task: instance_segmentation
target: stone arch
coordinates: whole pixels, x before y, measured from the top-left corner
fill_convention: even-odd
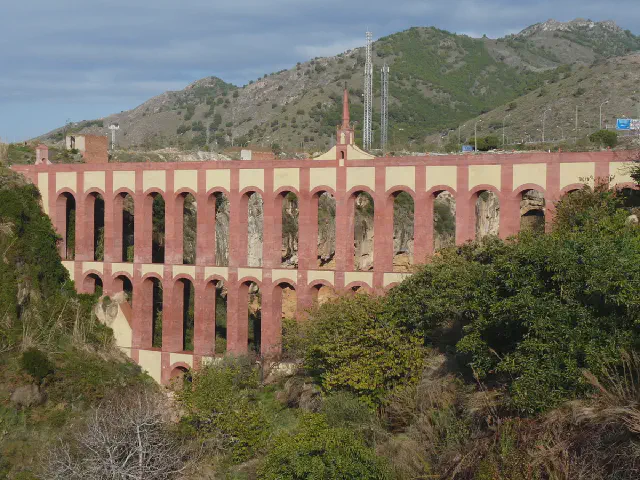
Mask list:
[[[135,208],[134,194],[128,189],[123,189],[118,190],[114,196],[113,219],[113,234],[116,253],[122,262],[134,262]]]
[[[136,300],[140,302],[140,309],[141,315],[139,321],[141,331],[139,335],[142,349],[158,348],[162,348],[163,344],[163,333],[164,301],[163,283],[161,278],[155,274],[148,274],[143,277],[141,281],[141,299]]]
[[[369,193],[370,189],[353,189],[348,197],[350,228],[353,241],[348,243],[350,254],[346,258],[350,258],[352,268],[356,271],[368,271],[373,269],[374,265],[374,227],[375,205],[374,196]]]
[[[373,293],[373,289],[368,283],[361,281],[355,281],[350,283],[344,287],[346,292],[355,292],[353,293],[361,292],[365,292],[370,294]]]
[[[85,211],[86,221],[90,230],[84,233],[88,236],[86,245],[88,248],[88,257],[94,261],[104,261],[105,223],[105,205],[103,193],[96,189],[92,189],[86,194],[85,201]]]
[[[175,194],[174,203],[176,219],[175,224],[175,251],[178,256],[178,263],[193,265],[196,263],[197,242],[198,228],[198,213],[197,196],[195,192],[188,188],[182,188]]]
[[[243,226],[246,225],[246,231],[242,235],[242,241],[246,243],[246,257],[244,260],[247,266],[252,267],[261,267],[263,264],[264,207],[263,194],[257,189],[249,189],[242,190],[240,208],[241,222]]]
[[[127,274],[119,273],[114,276],[112,283],[112,291],[114,295],[123,292],[125,296],[125,300],[131,305],[133,305],[133,283],[131,277]]]
[[[59,249],[60,255],[63,260],[71,260],[75,259],[76,238],[76,202],[74,193],[70,191],[61,191],[56,200],[56,228],[59,234],[62,238],[59,244]]]
[[[292,189],[281,188],[275,194],[275,212],[276,217],[274,220],[276,223],[274,231],[274,247],[280,247],[276,264],[280,264],[283,268],[297,268],[298,264],[299,226],[299,195]]]
[[[392,263],[394,272],[409,272],[413,263],[415,219],[415,197],[411,189],[402,187],[398,187],[388,192],[385,218],[392,217],[392,249],[393,261]],[[385,231],[385,235],[389,234]]]
[[[215,277],[207,280],[205,284],[200,306],[196,306],[198,309],[196,315],[196,339],[195,337],[196,350],[205,354],[224,354],[227,350],[227,291],[225,281],[220,277]]]
[[[82,289],[83,293],[92,294],[96,293],[101,296],[103,291],[103,282],[101,274],[98,271],[91,270],[86,272],[82,283]]]
[[[478,186],[471,191],[471,198],[473,207],[473,211],[475,239],[480,240],[487,236],[498,236],[500,231],[500,213],[501,203],[500,192],[496,190],[493,186],[484,185]]]
[[[584,187],[589,185],[582,183],[574,183],[569,185],[568,185],[561,189],[560,193],[560,197],[583,189]]]
[[[313,190],[311,197],[311,203],[309,225],[312,230],[312,243],[309,247],[315,252],[313,265],[321,269],[328,269],[334,267],[334,260],[336,249],[336,201],[335,192],[331,189],[325,189],[320,187]]]
[[[151,263],[164,263],[165,259],[165,232],[166,210],[165,200],[162,193],[156,189],[151,189],[144,195],[143,216],[144,241],[142,246],[139,245],[135,248],[149,250]]]
[[[519,193],[519,213],[520,221],[519,223],[520,231],[531,231],[535,233],[544,233],[545,229],[545,201],[544,192],[536,189],[522,189]]]
[[[204,248],[207,253],[207,257],[210,258],[209,251],[213,257],[213,263],[217,266],[229,266],[229,260],[230,218],[230,205],[228,192],[224,189],[220,188],[210,190],[207,194],[207,200],[203,213],[205,221],[199,223],[204,224],[205,231],[200,234],[203,239]],[[213,217],[213,221],[209,220]]]
[[[430,190],[429,197],[431,203],[433,223],[433,251],[456,245],[456,193],[451,187],[444,186]]]

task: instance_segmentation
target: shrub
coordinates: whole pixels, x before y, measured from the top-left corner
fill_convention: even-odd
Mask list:
[[[421,369],[423,350],[420,336],[407,330],[385,314],[383,301],[367,295],[356,295],[352,297],[344,297],[318,307],[310,312],[307,327],[305,364],[319,381],[326,391],[347,390],[357,395],[365,402],[372,406],[381,404],[389,391],[415,381]]]
[[[328,425],[326,417],[321,414],[307,414],[302,417],[299,425],[294,433],[284,432],[276,436],[264,462],[258,473],[258,478],[265,480],[323,479],[330,480],[339,479],[380,480],[391,478],[385,463],[352,432],[344,428],[333,428]]]
[[[590,141],[599,145],[608,147],[612,148],[616,146],[617,142],[617,132],[606,130],[600,130],[595,132],[588,137]]]
[[[48,375],[53,373],[53,366],[46,354],[36,348],[31,348],[23,352],[20,360],[21,368],[35,379],[40,381]]]

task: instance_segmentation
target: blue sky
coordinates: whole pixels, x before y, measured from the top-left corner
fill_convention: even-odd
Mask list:
[[[109,0],[0,0],[0,138],[16,141],[36,136],[61,125],[68,119],[75,121],[97,118],[134,107],[151,97],[171,89],[180,89],[195,80],[212,74],[240,86],[264,74],[283,69],[316,56],[332,55],[362,45],[365,31],[369,28],[376,38],[414,26],[434,26],[467,35],[497,37],[518,31],[531,24],[552,18],[563,21],[579,17],[600,20],[611,19],[636,34],[640,33],[640,2],[636,0],[618,0],[615,7],[603,0],[486,0],[386,0],[317,1],[297,0]]]

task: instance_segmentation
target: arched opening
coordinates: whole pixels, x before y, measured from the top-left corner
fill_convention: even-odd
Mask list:
[[[542,192],[532,189],[522,191],[520,203],[520,231],[531,231],[537,233],[544,233],[545,229],[545,200],[544,195]]]
[[[313,302],[319,304],[317,305],[322,305],[333,299],[337,298],[338,295],[333,287],[326,285],[319,284],[312,287],[312,291]]]
[[[177,196],[176,201],[176,211],[180,216],[181,221],[177,226],[181,231],[179,236],[182,242],[182,263],[192,265],[196,263],[197,239],[197,205],[196,200],[191,193],[184,193]]]
[[[223,280],[212,280],[206,284],[201,310],[204,323],[203,325],[196,325],[195,343],[203,348],[196,348],[196,350],[218,354],[222,354],[226,353],[227,347],[227,290]]]
[[[433,204],[433,219],[434,225],[433,246],[435,251],[455,245],[456,237],[456,201],[454,196],[450,193],[446,191],[442,191],[435,194]]]
[[[251,192],[248,197],[248,208],[247,212],[248,216],[247,223],[247,265],[250,267],[261,267],[263,263],[263,200],[260,194],[256,192]]]
[[[256,353],[260,353],[261,349],[262,329],[262,316],[261,293],[258,285],[254,282],[249,282],[248,287],[248,333],[247,337],[248,351]]]
[[[91,246],[93,253],[90,257],[95,261],[104,261],[104,233],[105,219],[104,200],[101,194],[93,192],[89,194],[86,199],[86,209],[92,228],[91,232],[92,240]]]
[[[281,212],[281,220],[282,224],[281,229],[282,242],[281,255],[281,265],[286,268],[296,268],[298,264],[299,207],[297,196],[292,192],[288,192],[280,196],[282,205]]]
[[[147,201],[151,200],[151,217],[147,220],[151,222],[151,255],[153,263],[164,263],[165,257],[165,202],[163,196],[158,193],[154,193],[147,197]]]
[[[56,204],[56,209],[57,229],[62,239],[59,244],[60,257],[65,260],[73,260],[75,256],[76,218],[76,202],[74,196],[70,193],[66,192],[59,195]]]
[[[413,263],[414,231],[414,204],[413,197],[407,193],[403,191],[394,194],[393,207],[393,271],[398,272],[409,272]]]
[[[493,192],[484,190],[478,193],[475,205],[475,239],[479,240],[487,236],[497,236],[499,232],[500,203],[497,195]]]
[[[316,244],[317,250],[317,266],[322,269],[335,269],[336,229],[336,199],[328,192],[320,192],[315,197],[317,201],[317,240]]]
[[[103,282],[99,275],[92,273],[87,275],[84,279],[83,284],[83,293],[102,295],[103,291]]]
[[[271,331],[278,334],[280,338],[272,338],[269,342],[265,341],[265,343],[270,343],[272,350],[268,353],[275,354],[280,353],[283,358],[292,357],[295,353],[294,351],[296,346],[285,341],[289,328],[294,332],[297,327],[297,295],[294,286],[288,283],[284,282],[277,285],[274,290],[273,301],[273,311]],[[270,335],[269,328],[264,336]]]
[[[124,300],[133,306],[133,286],[131,281],[126,275],[120,275],[115,277],[113,281],[113,291],[116,295],[121,293],[124,294]]]
[[[193,283],[188,279],[182,278],[175,281],[173,292],[173,302],[174,316],[176,323],[174,332],[181,330],[181,337],[182,339],[180,347],[182,351],[194,351],[195,301],[195,292]]]
[[[228,266],[229,262],[229,233],[230,211],[230,205],[228,199],[225,194],[219,192],[214,193],[215,205],[215,264],[218,266]]]
[[[114,234],[116,247],[121,256],[121,261],[126,262],[134,262],[134,212],[135,205],[132,195],[125,193],[119,193],[114,200]]]
[[[358,192],[353,196],[354,206],[354,226],[353,233],[354,245],[353,266],[355,271],[368,271],[373,269],[374,265],[374,212],[375,208],[373,198],[366,192]]]
[[[163,286],[160,279],[151,276],[143,281],[142,291],[143,295],[142,299],[142,327],[143,331],[141,335],[142,339],[142,348],[162,348],[163,322]]]

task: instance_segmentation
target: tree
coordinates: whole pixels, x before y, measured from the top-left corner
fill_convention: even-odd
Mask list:
[[[171,431],[167,413],[168,407],[162,393],[141,389],[133,391],[128,390],[124,396],[122,391],[102,403],[90,416],[85,429],[78,434],[73,445],[62,440],[49,451],[46,466],[46,478],[53,480],[102,480],[106,478],[120,480],[167,480],[176,478],[184,472],[187,467],[186,459],[197,457],[194,452],[189,452],[186,446]]]
[[[611,148],[615,147],[617,143],[617,132],[606,130],[599,130],[590,135],[589,138],[590,141],[597,144],[601,146],[605,146]]]

